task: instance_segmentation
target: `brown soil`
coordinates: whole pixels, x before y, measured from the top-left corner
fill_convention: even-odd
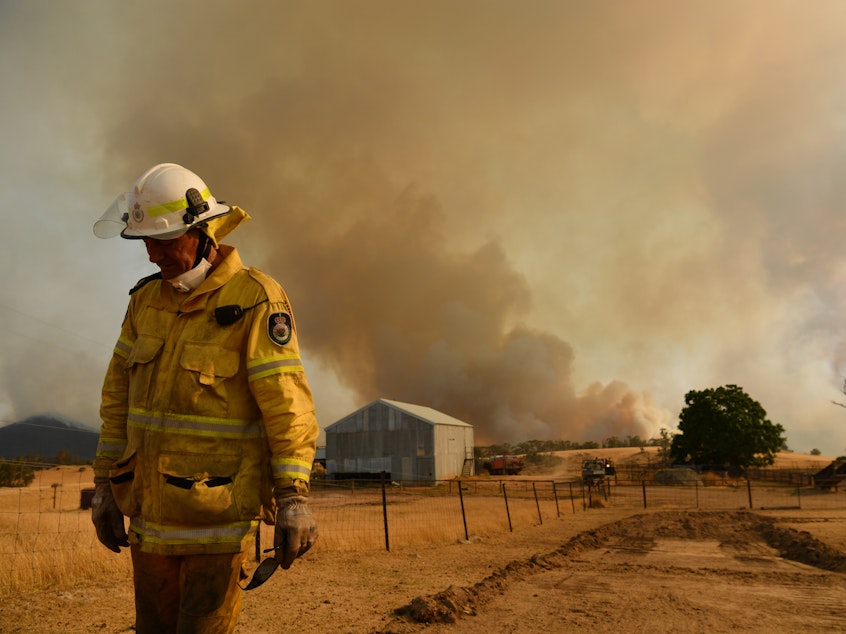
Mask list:
[[[605,631],[823,631],[843,625],[846,609],[842,592],[846,587],[846,555],[803,532],[777,526],[773,519],[749,513],[704,513],[666,512],[632,517],[581,533],[552,553],[509,564],[471,587],[451,587],[434,595],[419,597],[397,611],[397,617],[386,630],[398,633],[420,631],[410,624],[463,624],[443,631],[457,632],[482,631],[513,632],[573,631],[587,625]],[[841,574],[825,575],[822,570]]]
[[[287,571],[280,570],[263,586],[246,594],[237,632],[255,634],[277,632],[372,634],[515,632],[532,634],[577,631],[585,627],[608,632],[811,632],[843,631],[846,613],[846,511],[714,512],[672,511],[641,512],[616,509],[594,509],[506,534],[460,543],[393,552],[339,553],[316,549]],[[132,587],[124,580],[110,584],[106,578],[97,586],[8,597],[0,604],[0,632],[133,632]]]

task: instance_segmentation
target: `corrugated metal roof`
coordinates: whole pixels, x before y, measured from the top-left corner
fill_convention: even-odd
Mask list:
[[[438,425],[444,425],[464,427],[472,427],[472,425],[431,408],[423,406],[384,399],[377,399],[324,428],[326,429],[330,428],[360,411],[367,409],[377,403],[383,403],[390,407],[403,411],[423,421]]]
[[[428,407],[388,400],[386,399],[377,399],[383,402],[398,409],[403,410],[412,415],[424,420],[437,424],[467,427],[473,427],[470,424]]]

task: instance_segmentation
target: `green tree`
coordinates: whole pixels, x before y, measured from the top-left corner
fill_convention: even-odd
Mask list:
[[[722,387],[688,392],[685,396],[685,405],[680,415],[679,434],[673,437],[670,452],[674,462],[686,464],[710,464],[734,467],[763,466],[773,464],[776,454],[785,443],[783,426],[769,421],[762,406],[736,385],[727,385]]]
[[[77,456],[66,449],[60,449],[58,452],[53,461],[59,465],[71,465],[86,464],[87,461]]]
[[[664,465],[668,466],[672,463],[671,455],[671,451],[673,435],[667,428],[660,428],[660,437],[651,441],[653,446],[659,447],[658,456],[659,462]]]
[[[33,467],[27,463],[10,460],[0,459],[0,487],[27,487],[35,478]]]
[[[551,445],[550,441],[532,440],[519,443],[513,450],[514,453],[523,454],[535,454],[547,451],[551,451],[550,447]]]
[[[612,436],[603,440],[602,447],[605,448],[618,448],[626,445],[616,436]]]
[[[503,444],[499,444],[491,445],[486,447],[482,446],[478,446],[474,448],[474,454],[476,458],[483,458],[498,455],[514,453],[513,448],[508,442]]]

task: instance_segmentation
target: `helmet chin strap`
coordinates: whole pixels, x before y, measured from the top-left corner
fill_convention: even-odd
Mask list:
[[[167,280],[174,288],[177,292],[189,293],[198,287],[204,280],[208,272],[211,267],[211,263],[207,259],[210,253],[212,246],[211,241],[205,233],[200,230],[199,239],[195,260],[192,268],[176,277],[171,279]]]

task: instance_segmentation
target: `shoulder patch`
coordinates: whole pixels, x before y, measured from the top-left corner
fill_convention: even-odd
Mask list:
[[[270,339],[275,345],[283,346],[290,342],[292,335],[292,323],[290,315],[284,312],[278,312],[268,315],[267,331]]]

